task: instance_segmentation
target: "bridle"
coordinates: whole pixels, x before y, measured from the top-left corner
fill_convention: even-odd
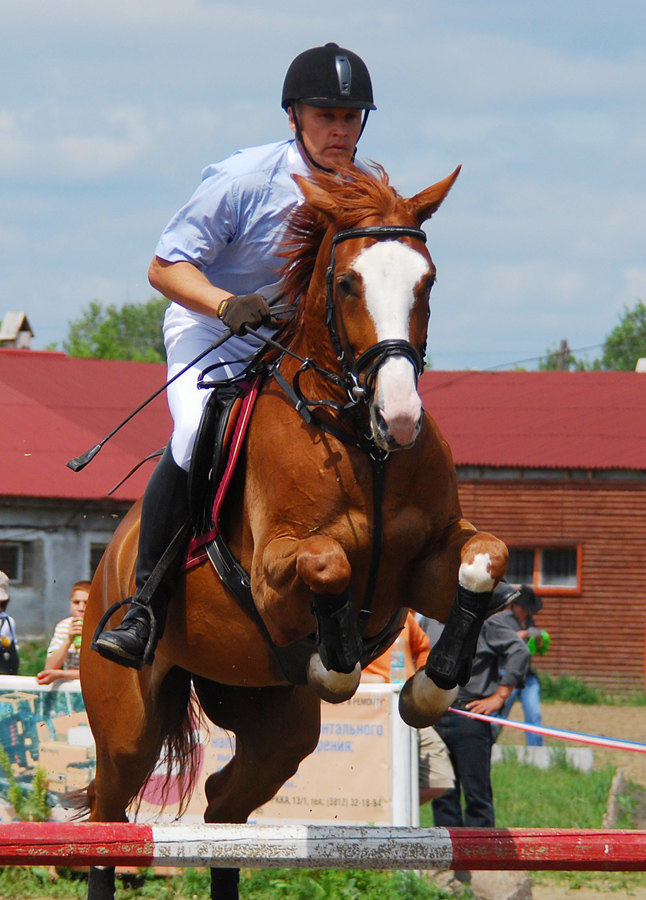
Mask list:
[[[377,225],[345,229],[338,232],[333,236],[329,263],[326,274],[326,323],[331,341],[344,372],[347,382],[352,385],[352,392],[355,396],[358,390],[371,395],[378,370],[389,356],[404,356],[411,361],[417,376],[423,372],[425,344],[418,349],[411,342],[401,339],[392,339],[380,341],[356,357],[349,343],[341,308],[335,303],[334,286],[335,262],[335,250],[339,244],[350,239],[369,237],[381,240],[407,236],[426,242],[427,238],[424,230],[407,226],[387,225]],[[360,382],[363,373],[365,382]]]
[[[410,226],[388,225],[375,225],[340,230],[333,236],[328,267],[326,273],[326,293],[325,322],[331,343],[342,371],[341,375],[323,368],[311,359],[302,360],[302,365],[294,376],[293,385],[297,408],[329,407],[342,414],[346,414],[360,404],[368,404],[372,401],[375,383],[379,369],[389,357],[398,356],[409,359],[418,378],[423,370],[426,341],[418,348],[405,339],[389,339],[380,341],[356,356],[348,338],[342,310],[335,300],[334,280],[336,247],[346,240],[367,237],[384,240],[405,236],[426,242],[426,235],[423,230]],[[344,390],[349,400],[344,404],[331,399],[313,399],[306,396],[300,384],[301,377],[307,370],[314,370],[329,382]],[[368,438],[369,448],[362,439],[353,442],[372,453],[377,449]],[[335,429],[334,434],[340,436]]]

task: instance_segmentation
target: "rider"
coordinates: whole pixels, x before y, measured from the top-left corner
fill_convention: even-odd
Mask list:
[[[168,401],[174,424],[172,437],[149,481],[143,499],[136,573],[136,591],[121,625],[98,636],[92,645],[100,654],[120,664],[136,668],[152,661],[157,629],[152,619],[162,626],[179,560],[166,571],[152,603],[137,601],[144,584],[188,516],[187,478],[195,437],[209,392],[195,386],[204,367],[227,360],[214,377],[226,378],[239,373],[258,342],[249,340],[243,328],[276,325],[267,301],[276,292],[282,236],[288,215],[304,198],[292,175],[307,175],[313,168],[331,172],[354,163],[356,148],[370,110],[375,109],[370,75],[360,56],[333,43],[304,51],[292,61],[283,83],[282,106],[287,113],[294,139],[242,150],[204,170],[201,183],[188,203],[173,217],[160,238],[149,271],[150,284],[171,301],[164,317],[164,335],[170,379],[229,329],[234,334],[220,351],[214,351],[168,386]]]

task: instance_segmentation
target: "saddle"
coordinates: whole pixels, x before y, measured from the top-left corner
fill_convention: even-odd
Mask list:
[[[240,459],[253,409],[264,377],[258,374],[251,379],[222,384],[213,389],[205,408],[196,440],[189,475],[189,506],[193,536],[189,542],[183,569],[187,571],[208,559],[224,585],[259,627],[283,675],[293,684],[307,684],[307,667],[311,656],[317,649],[317,637],[314,633],[285,647],[280,647],[275,644],[254,602],[249,575],[235,557],[223,533],[220,520],[225,499]],[[400,611],[396,611],[392,619],[378,635],[364,639],[360,662],[362,668],[381,655],[399,630]]]

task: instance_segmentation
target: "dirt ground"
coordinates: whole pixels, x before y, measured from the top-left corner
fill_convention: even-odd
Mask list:
[[[542,710],[544,726],[569,730],[580,733],[600,735],[619,740],[634,741],[646,744],[646,707],[630,706],[575,705],[568,703],[543,704]],[[594,747],[595,766],[602,766],[609,762],[622,769],[628,779],[646,787],[646,753],[623,750],[612,750]],[[504,743],[524,743],[524,734],[518,730],[506,729]],[[588,745],[570,741],[559,741],[549,738],[546,743],[574,747]],[[512,718],[522,719],[522,711],[518,703],[513,711]]]
[[[543,704],[543,722],[545,726],[570,730],[581,733],[601,735],[615,739],[641,742],[646,744],[646,707],[626,706],[577,706],[567,703]],[[618,900],[623,897],[646,897],[646,888],[637,889],[637,893],[599,890],[592,886],[573,889],[541,885],[532,885],[532,900]],[[622,769],[627,779],[643,786],[646,795],[646,753],[623,750],[612,750],[594,747],[595,768],[610,763]],[[503,743],[524,743],[524,734],[508,728]],[[636,822],[636,827],[646,829],[646,809],[643,818]],[[522,719],[522,712],[518,706],[512,717]],[[566,746],[588,746],[569,741],[562,743]],[[546,743],[553,744],[561,743],[550,738]]]

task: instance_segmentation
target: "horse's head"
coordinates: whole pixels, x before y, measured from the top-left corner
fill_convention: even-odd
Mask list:
[[[315,175],[311,180],[298,178],[306,203],[297,215],[302,233],[309,217],[310,229],[319,231],[319,251],[308,296],[325,294],[325,318],[334,354],[342,369],[350,399],[368,402],[373,440],[386,452],[411,446],[419,433],[424,412],[417,388],[417,379],[423,368],[430,305],[428,300],[436,271],[420,227],[438,209],[459,174],[459,167],[451,176],[408,199],[403,199],[389,186],[385,172],[378,177],[354,170],[346,176]]]

